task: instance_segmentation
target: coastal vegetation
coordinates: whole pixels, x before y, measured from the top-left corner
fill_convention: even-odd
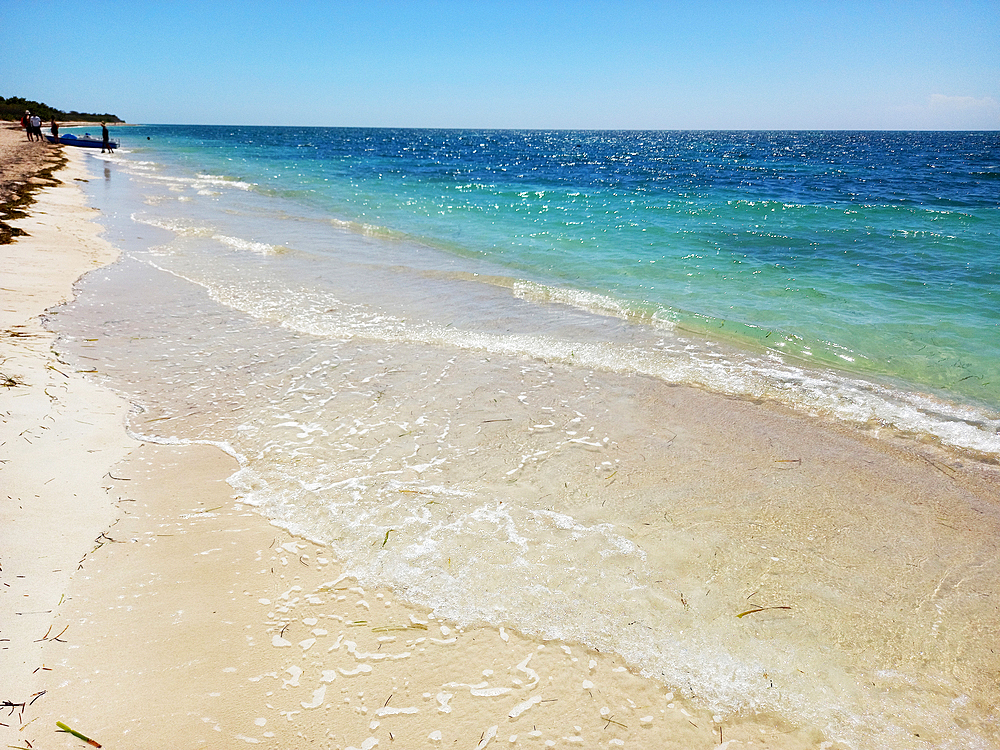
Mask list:
[[[45,121],[53,119],[64,121],[121,123],[125,121],[116,115],[108,113],[99,114],[95,113],[83,113],[75,111],[66,112],[37,101],[29,100],[20,97],[0,98],[0,120],[13,121],[19,121],[26,110],[38,115]]]

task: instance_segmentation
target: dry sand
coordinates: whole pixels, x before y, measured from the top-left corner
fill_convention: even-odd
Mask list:
[[[0,706],[0,745],[24,748],[86,747],[81,740],[56,728],[60,721],[109,748],[309,747],[338,748],[631,747],[635,748],[816,747],[821,740],[805,731],[750,722],[719,724],[680,695],[627,670],[618,658],[572,644],[541,642],[491,628],[461,629],[395,599],[390,591],[361,589],[322,548],[288,535],[235,501],[225,479],[236,468],[231,458],[208,446],[157,446],[133,442],[123,429],[127,403],[58,361],[37,316],[68,297],[76,277],[117,257],[115,249],[103,240],[76,182],[87,178],[85,153],[71,151],[59,185],[38,190],[28,216],[9,223],[27,234],[0,248],[3,304],[0,313],[0,370],[8,386],[0,389]],[[26,148],[21,132],[4,130],[0,142]]]

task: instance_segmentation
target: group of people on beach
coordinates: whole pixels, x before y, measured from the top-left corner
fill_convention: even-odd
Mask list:
[[[31,114],[27,109],[21,119],[21,125],[25,130],[28,141],[43,141],[44,139],[41,129],[42,122],[40,116]],[[53,118],[50,126],[54,136],[58,139],[58,125]]]
[[[42,141],[45,139],[42,133],[41,126],[41,119],[37,114],[33,115],[27,109],[21,119],[21,125],[25,130],[28,141]],[[108,152],[113,152],[113,146],[110,140],[110,134],[105,122],[101,122],[102,134],[102,148],[101,153]],[[53,143],[59,144],[59,125],[53,117],[50,124],[50,130]]]

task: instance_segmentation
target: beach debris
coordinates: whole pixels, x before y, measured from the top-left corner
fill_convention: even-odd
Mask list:
[[[411,630],[414,629],[426,631],[428,629],[426,624],[422,623],[412,623],[408,625],[389,625],[373,627],[372,630],[373,633],[384,633]]]
[[[498,729],[498,725],[493,725],[484,732],[482,733],[479,744],[477,746],[476,750],[483,750],[497,735]]]
[[[775,459],[774,463],[782,465],[778,468],[783,468],[787,469],[796,468],[800,467],[802,463],[802,458],[797,458],[795,459]]]
[[[15,712],[15,709],[19,709],[19,713],[23,713],[28,704],[27,702],[15,703],[8,700],[0,701],[0,710],[6,709],[10,709],[9,715],[13,716]]]
[[[61,722],[55,722],[61,732],[68,733],[94,747],[101,748],[101,744],[79,732],[69,727],[65,724]]]
[[[65,643],[65,641],[60,640],[61,636],[67,631],[70,625],[68,623],[60,633],[52,638],[49,638],[52,629],[52,625],[50,625],[45,635],[40,639],[36,639],[35,643],[50,640]]]
[[[3,330],[5,331],[0,332],[0,336],[3,336],[11,338],[34,338],[42,336],[43,334],[37,332],[25,330],[16,330],[19,328],[23,328],[23,326],[15,326],[14,328]]]
[[[609,715],[605,716],[602,710],[602,718],[606,723],[604,729],[607,730],[609,726],[613,724],[624,729],[628,729],[627,725],[626,725],[613,719],[613,717]]]
[[[96,545],[92,551],[95,552],[106,544],[111,543],[126,543],[119,540],[116,540],[108,536],[106,532],[102,531],[100,535],[94,539]]]
[[[0,386],[10,388],[16,387],[24,384],[23,380],[17,376],[13,376],[0,373]]]
[[[780,605],[778,606],[764,606],[756,607],[736,615],[738,618],[764,611],[773,610],[792,610],[791,606]]]
[[[950,477],[954,477],[956,474],[955,470],[948,466],[940,462],[923,457],[923,460],[928,464],[946,476]]]
[[[736,617],[741,619],[748,615],[771,610],[791,610],[792,606],[782,605],[755,605],[750,609],[736,615]],[[750,601],[759,591],[755,591],[745,598]]]

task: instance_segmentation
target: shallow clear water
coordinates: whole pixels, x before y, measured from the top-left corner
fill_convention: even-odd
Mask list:
[[[569,133],[169,127],[124,129],[122,152],[97,164],[89,192],[124,259],[86,278],[76,303],[53,317],[63,353],[96,370],[138,405],[130,428],[143,439],[213,442],[239,457],[243,469],[231,480],[243,499],[280,524],[332,547],[357,577],[391,587],[459,622],[485,622],[619,652],[639,671],[689,693],[724,718],[753,713],[812,727],[844,746],[995,747],[995,632],[998,571],[996,507],[950,485],[943,470],[917,482],[906,467],[861,449],[835,425],[940,444],[961,460],[1000,455],[996,386],[997,136],[993,134],[749,133]],[[757,607],[777,606],[744,619],[733,615]]]
[[[962,398],[1000,407],[997,265],[1000,243],[1000,140],[995,133],[786,133],[433,131],[269,128],[170,128],[140,128],[128,141],[141,147],[145,133],[179,165],[251,184],[254,191],[295,201],[299,208],[375,235],[410,238],[464,257],[491,261],[510,277],[610,297],[630,311],[763,346],[857,373],[883,374]]]

